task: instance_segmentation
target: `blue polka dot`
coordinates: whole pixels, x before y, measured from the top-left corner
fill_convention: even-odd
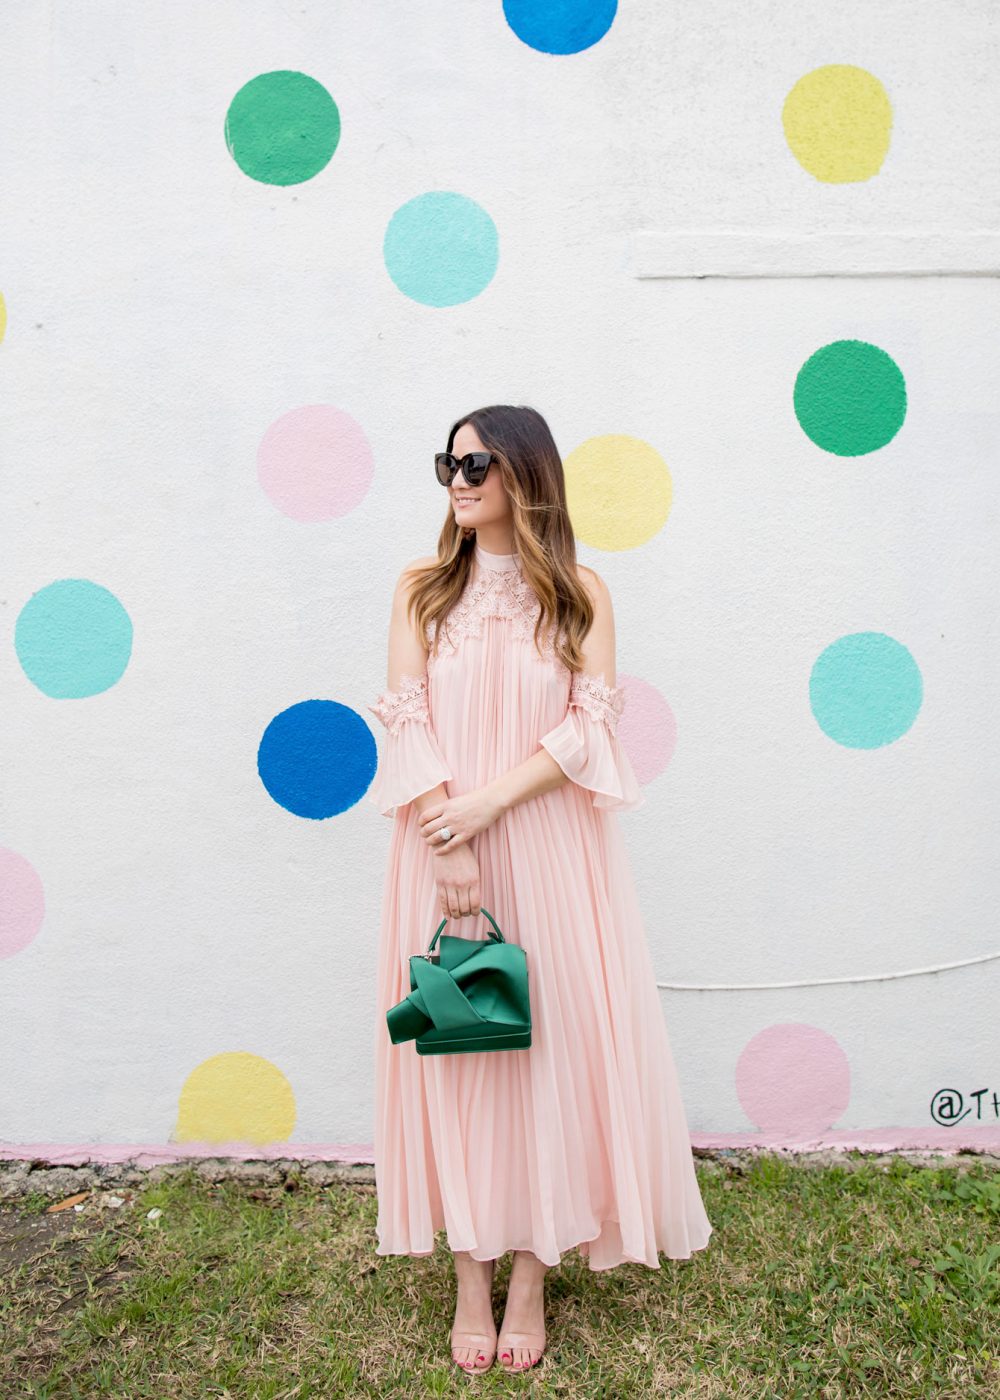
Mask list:
[[[618,0],[504,0],[504,15],[513,31],[524,43],[541,52],[553,54],[577,53],[595,44],[607,33],[616,15]]]
[[[383,255],[388,274],[401,292],[420,303],[438,308],[466,302],[481,292],[493,278],[498,264],[498,233],[493,220],[478,203],[460,194],[447,191],[432,191],[413,198],[395,211],[384,236]]]
[[[331,700],[309,700],[297,704],[276,715],[266,728],[258,749],[258,772],[266,790],[276,803],[298,816],[321,820],[342,812],[356,804],[373,781],[377,766],[377,749],[373,735],[364,719],[354,709]]]
[[[894,741],[909,730],[919,712],[923,696],[922,676],[911,652],[902,644],[883,633],[865,632],[844,636],[823,650],[813,666],[810,681],[810,706],[820,728],[833,740],[850,748],[873,749]]]
[[[54,698],[82,698],[105,692],[122,677],[131,656],[133,629],[128,612],[108,589],[87,579],[66,579],[54,581],[33,594],[16,619],[14,643],[17,657],[28,679],[44,694]]]

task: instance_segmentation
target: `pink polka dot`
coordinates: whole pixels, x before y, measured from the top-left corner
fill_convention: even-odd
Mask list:
[[[0,958],[12,956],[21,951],[33,941],[40,929],[45,910],[42,882],[32,864],[20,854],[8,848],[0,847]]]
[[[736,1068],[736,1090],[744,1111],[761,1131],[786,1133],[810,1138],[830,1128],[847,1108],[850,1098],[850,1066],[840,1044],[825,1031],[804,1023],[781,1023],[766,1028],[750,1040],[740,1056]]]
[[[660,691],[640,678],[619,673],[617,680],[626,690],[625,706],[619,721],[617,733],[628,755],[640,784],[645,784],[657,777],[665,770],[675,750],[677,737],[676,717]]]
[[[306,405],[287,412],[268,428],[258,450],[258,477],[265,494],[280,511],[299,522],[315,522],[335,519],[350,513],[364,497],[373,479],[373,452],[359,424],[351,415],[330,405]]]

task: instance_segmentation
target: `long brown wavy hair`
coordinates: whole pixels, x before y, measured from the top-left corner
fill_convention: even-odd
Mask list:
[[[563,465],[548,424],[539,412],[527,406],[495,405],[474,410],[452,424],[446,444],[450,452],[458,429],[470,422],[482,443],[497,459],[488,470],[499,471],[512,507],[514,546],[524,578],[540,601],[540,612],[534,634],[536,649],[542,632],[553,626],[556,653],[572,673],[583,668],[582,643],[593,622],[594,610],[590,595],[577,574],[575,541],[567,508]],[[436,622],[434,646],[435,653],[442,623],[447,631],[447,615],[460,597],[473,571],[476,531],[460,525],[450,507],[437,542],[437,563],[411,571],[408,610],[423,638],[430,621]]]

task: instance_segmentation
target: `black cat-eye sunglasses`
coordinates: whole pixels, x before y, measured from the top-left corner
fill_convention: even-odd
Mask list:
[[[488,451],[470,453],[459,459],[449,452],[435,453],[435,467],[437,479],[446,487],[450,487],[460,466],[465,480],[469,486],[480,486],[485,479],[490,465],[498,459]]]

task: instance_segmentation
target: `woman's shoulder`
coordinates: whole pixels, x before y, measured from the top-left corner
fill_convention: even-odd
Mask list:
[[[590,567],[576,563],[578,577],[589,593],[596,606],[610,598],[608,587],[603,577]],[[397,586],[402,590],[407,591],[417,576],[425,569],[432,567],[438,563],[438,555],[428,555],[415,558],[401,570]]]
[[[601,601],[609,596],[608,588],[604,579],[595,570],[580,564],[576,565],[579,578],[586,588],[595,602]]]
[[[439,561],[437,555],[428,555],[417,558],[404,567],[403,573],[416,572],[434,565]]]
[[[413,560],[402,569],[403,575],[413,573],[432,566],[438,563],[438,555],[426,555]],[[592,586],[601,587],[606,586],[600,575],[593,569],[577,562],[575,566],[582,581],[591,583]]]
[[[436,564],[438,560],[436,555],[432,556],[428,555],[416,559],[404,566],[397,581],[397,587],[404,590],[410,587],[419,573],[423,570]]]

